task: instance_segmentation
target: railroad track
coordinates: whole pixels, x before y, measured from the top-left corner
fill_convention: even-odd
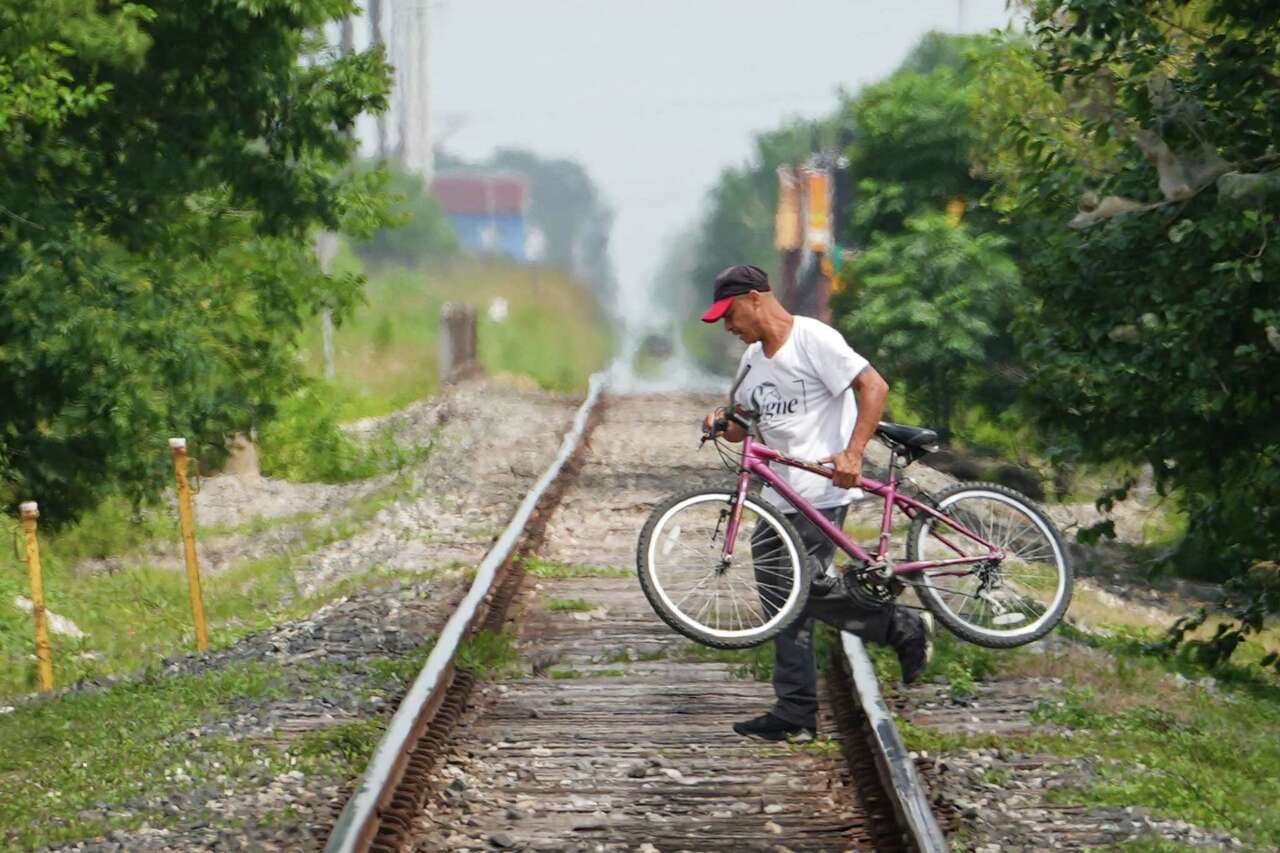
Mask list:
[[[899,738],[860,642],[846,634],[826,683],[819,742],[805,746],[755,744],[732,734],[731,721],[753,715],[773,701],[769,684],[738,678],[743,662],[700,650],[666,628],[648,608],[631,572],[636,531],[656,496],[716,473],[707,465],[689,465],[693,442],[672,438],[672,424],[693,423],[702,401],[657,397],[601,399],[601,382],[596,380],[558,456],[479,568],[474,586],[456,611],[394,717],[353,796],[335,823],[326,850],[744,850],[947,849],[914,766]],[[461,641],[477,630],[514,631],[522,659],[519,677],[478,682],[455,662]],[[526,576],[520,557],[534,553],[549,559],[538,576]]]

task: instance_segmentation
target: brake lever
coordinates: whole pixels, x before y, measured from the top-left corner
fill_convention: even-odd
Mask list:
[[[701,439],[699,447],[703,446],[708,441],[716,439],[728,426],[728,421],[724,418],[718,418],[714,421],[710,430],[704,430]]]

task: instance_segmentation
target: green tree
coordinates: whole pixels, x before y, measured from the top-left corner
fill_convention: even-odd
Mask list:
[[[759,134],[754,141],[755,152],[751,160],[742,166],[726,169],[708,194],[705,214],[699,228],[698,262],[694,265],[691,283],[701,301],[716,274],[730,265],[748,263],[776,273],[778,254],[774,246],[775,215],[779,193],[777,168],[803,162],[824,144],[834,144],[834,127],[828,119],[814,122],[790,122],[775,130]]]
[[[858,348],[877,355],[877,364],[936,428],[972,441],[967,420],[956,415],[976,411],[978,425],[999,414],[1006,419],[1023,377],[1008,322],[1019,282],[1011,256],[1010,226],[980,204],[991,185],[982,157],[977,74],[992,46],[980,38],[930,34],[924,37],[897,72],[842,104],[840,126],[852,128],[852,141],[844,150],[854,188],[851,205],[838,216],[838,242],[866,250],[840,273],[843,290],[833,301],[833,317]]]
[[[369,261],[392,261],[408,265],[444,259],[455,253],[458,247],[457,237],[439,204],[428,190],[421,176],[404,170],[387,161],[378,165],[389,173],[388,187],[395,200],[390,209],[391,221],[356,246],[360,256]]]
[[[856,329],[855,344],[869,352],[895,354],[893,365],[880,364],[894,381],[910,379],[913,396],[926,395],[934,426],[948,430],[953,409],[962,401],[1002,409],[1012,401],[1020,375],[1007,322],[1008,244],[992,236],[1007,230],[979,203],[991,185],[974,150],[981,137],[975,112],[975,78],[981,56],[992,48],[981,38],[927,34],[893,75],[852,96],[844,96],[832,114],[813,122],[792,122],[756,138],[756,153],[746,165],[724,171],[709,195],[691,284],[700,295],[717,272],[729,264],[748,262],[776,271],[778,258],[773,242],[778,167],[806,161],[812,152],[840,150],[846,164],[838,180],[851,186],[844,209],[836,211],[836,240],[844,248],[867,247],[871,258],[842,269],[844,291],[832,303],[834,323],[850,334]],[[913,273],[937,284],[909,292],[911,278],[906,279],[899,297],[930,314],[926,326],[948,322],[957,333],[956,346],[936,348],[937,355],[951,360],[937,367],[925,390],[923,368],[905,357],[897,330],[883,323],[882,303],[866,312],[860,300],[887,297],[894,272],[882,266],[886,259],[907,260]],[[954,233],[942,230],[941,213],[959,203],[966,228]],[[948,311],[963,305],[971,316],[941,316],[927,299],[941,294],[946,281]],[[983,326],[980,345],[959,345],[970,322]],[[929,255],[933,249],[960,250],[956,241],[969,242],[964,258]],[[975,263],[991,263],[990,280],[985,282]],[[962,300],[957,289],[969,285],[975,290]],[[712,347],[711,358],[723,360],[725,354]],[[996,303],[987,306],[982,299],[1000,294]],[[993,357],[1002,370],[987,370]],[[900,328],[917,330],[914,320]]]
[[[905,218],[927,210],[942,211],[954,198],[963,202],[969,215],[978,217],[986,228],[991,223],[978,204],[990,183],[974,171],[973,154],[979,135],[972,108],[975,95],[971,63],[962,61],[958,66],[939,65],[921,73],[910,66],[868,89],[844,105],[845,122],[854,129],[854,141],[845,151],[856,188],[851,209],[840,212],[842,242],[848,245],[865,245],[876,230],[895,232],[905,230]]]
[[[717,272],[734,263],[752,263],[768,270],[776,269],[777,253],[773,246],[774,218],[778,196],[777,168],[806,162],[813,153],[842,149],[848,177],[856,187],[851,208],[837,212],[838,241],[849,247],[867,241],[875,229],[902,230],[904,218],[924,209],[941,210],[953,197],[963,197],[973,209],[990,184],[972,176],[971,149],[978,136],[972,116],[974,52],[985,48],[980,39],[928,33],[891,77],[852,96],[843,96],[840,105],[829,115],[813,120],[794,120],[756,136],[753,157],[743,165],[726,169],[709,193],[700,230],[700,262],[695,266],[693,286],[701,293]]]
[[[1008,60],[990,69],[991,113],[1001,129],[1000,150],[992,161],[1001,179],[995,204],[1024,230],[1026,299],[1019,325],[1035,373],[1032,400],[1043,424],[1072,452],[1087,460],[1140,459],[1152,465],[1160,490],[1176,488],[1192,519],[1179,559],[1189,572],[1219,579],[1243,574],[1251,563],[1280,553],[1280,303],[1274,283],[1280,278],[1280,243],[1274,239],[1280,204],[1280,157],[1275,148],[1280,128],[1280,7],[1264,0],[1211,0],[1192,4],[1170,0],[1072,0],[1033,5],[1031,43],[1007,45]]]
[[[905,383],[910,404],[926,414],[932,424],[944,429],[951,423],[956,405],[973,396],[975,365],[990,364],[1000,346],[1020,281],[1016,265],[1005,251],[1007,240],[993,233],[977,233],[938,214],[924,214],[908,218],[902,233],[877,232],[851,268],[851,286],[836,297],[834,307],[840,330],[877,365],[881,372]]]
[[[732,264],[750,263],[769,271],[776,287],[779,281],[778,252],[774,245],[775,214],[779,193],[777,168],[804,162],[820,140],[829,137],[830,129],[824,122],[793,122],[755,137],[753,157],[745,164],[724,170],[707,195],[702,215],[689,240],[671,244],[674,251],[659,268],[675,271],[662,282],[663,287],[684,292],[667,298],[673,304],[685,304],[704,309],[711,284],[718,273]],[[735,368],[739,344],[731,337],[697,322],[693,313],[685,336],[697,361],[710,371],[728,372]]]
[[[0,427],[0,504],[36,497],[51,522],[72,518],[107,493],[120,491],[140,500],[167,483],[166,436],[185,434],[209,455],[221,452],[223,436],[269,417],[276,401],[303,381],[292,343],[304,320],[325,304],[340,314],[358,297],[359,278],[322,276],[313,260],[309,235],[317,226],[366,230],[382,221],[378,175],[339,178],[354,145],[345,134],[359,113],[384,109],[390,74],[379,50],[338,58],[324,48],[320,27],[355,10],[348,0],[251,0],[199,3],[0,0]]]

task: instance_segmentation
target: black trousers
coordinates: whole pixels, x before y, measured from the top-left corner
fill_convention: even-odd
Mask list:
[[[807,553],[811,592],[803,614],[775,638],[775,662],[773,685],[777,699],[771,713],[794,725],[816,728],[817,707],[817,678],[813,633],[815,619],[859,636],[863,641],[895,646],[904,638],[924,631],[920,617],[914,610],[899,607],[869,608],[850,598],[843,585],[826,577],[826,570],[835,553],[835,545],[807,518],[797,513],[789,513],[785,516],[794,526]],[[751,545],[758,587],[767,584],[770,572],[779,571],[781,541],[771,526],[759,523],[752,535]],[[849,507],[843,506],[820,510],[822,514],[838,527],[842,526]]]

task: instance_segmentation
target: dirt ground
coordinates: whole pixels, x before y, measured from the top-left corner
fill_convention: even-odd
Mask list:
[[[106,831],[61,849],[123,850],[290,850],[319,848],[331,817],[341,808],[360,765],[341,775],[301,773],[290,758],[304,742],[334,727],[389,715],[406,684],[386,674],[387,662],[413,655],[440,629],[468,585],[465,570],[478,563],[532,485],[553,459],[581,400],[490,379],[451,387],[437,400],[418,404],[361,430],[392,429],[404,447],[432,443],[431,455],[408,471],[411,484],[353,535],[319,548],[294,561],[297,584],[307,594],[378,568],[400,569],[402,580],[357,588],[307,616],[249,636],[207,655],[182,654],[161,662],[166,676],[195,675],[238,666],[268,665],[283,678],[269,699],[243,699],[189,731],[156,734],[172,745],[172,761],[185,769],[160,795],[139,796],[124,802],[103,802],[78,817],[88,825],[125,812],[143,818],[140,829]],[[199,525],[242,525],[256,518],[280,522],[264,529],[206,537],[201,544],[202,571],[216,573],[240,560],[257,559],[301,541],[309,530],[338,518],[354,503],[386,486],[391,476],[345,485],[295,484],[259,478],[214,477],[204,481],[196,506]],[[230,778],[219,763],[229,741],[263,745],[251,771]],[[182,570],[180,560],[162,561],[159,549],[117,557],[112,569],[120,572],[141,561]],[[107,683],[71,689],[96,690],[111,686]]]
[[[553,456],[577,406],[573,399],[528,388],[524,383],[490,380],[451,386],[438,398],[417,403],[386,417],[361,421],[349,427],[352,434],[365,439],[389,430],[403,450],[431,445],[430,456],[407,469],[412,480],[408,497],[381,511],[360,533],[315,550],[298,568],[298,581],[304,595],[375,566],[397,570],[424,571],[477,562],[514,507]],[[310,534],[330,527],[353,503],[386,489],[402,472],[393,472],[361,481],[340,484],[296,483],[264,477],[218,476],[203,479],[194,500],[197,529],[197,552],[202,574],[214,575],[244,559],[258,559],[294,548]],[[80,572],[119,571],[141,564],[183,571],[181,551],[162,541],[141,550],[82,563]],[[201,533],[240,526],[244,532]]]

